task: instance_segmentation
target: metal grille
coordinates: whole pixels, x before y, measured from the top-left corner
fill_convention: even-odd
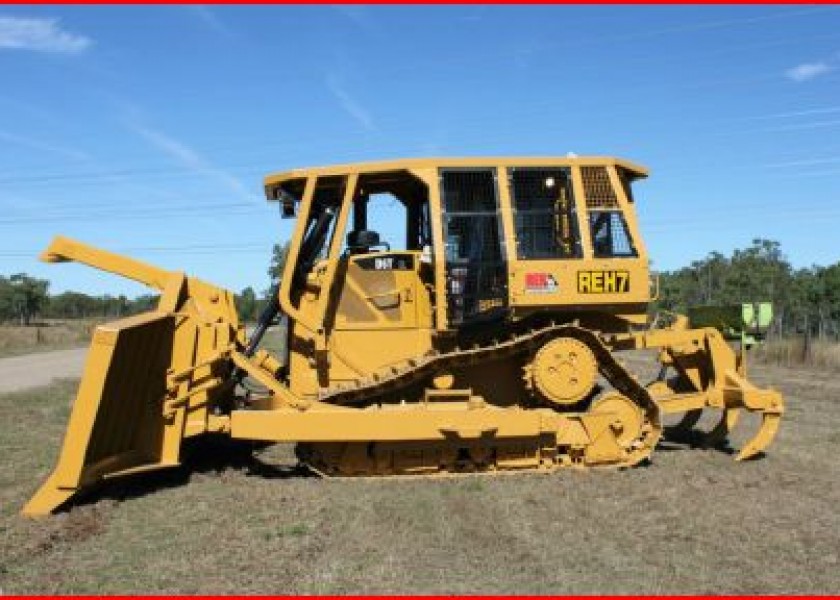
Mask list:
[[[588,166],[582,166],[581,171],[586,199],[586,204],[588,208],[618,208],[618,203],[616,195],[609,178],[606,167],[600,166],[596,167]]]
[[[571,188],[567,171],[559,168],[529,168],[527,169],[510,169],[509,174],[510,188],[515,211],[517,254],[520,259],[571,258],[580,256],[580,243]]]
[[[493,170],[488,169],[474,170],[446,170],[442,172],[442,188],[446,245],[446,262],[449,314],[451,322],[457,325],[477,318],[505,305],[507,297],[506,270],[502,255],[495,179]]]

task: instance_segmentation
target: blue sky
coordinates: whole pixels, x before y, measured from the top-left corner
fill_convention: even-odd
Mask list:
[[[300,166],[412,156],[613,154],[650,166],[652,177],[637,188],[638,208],[655,269],[677,268],[716,249],[726,253],[758,236],[779,240],[794,265],[826,264],[840,260],[840,139],[840,6],[444,7],[240,7],[236,6],[104,7],[7,6],[0,13],[0,275],[23,271],[52,280],[52,291],[75,289],[92,293],[144,293],[142,286],[77,265],[43,265],[34,258],[56,233],[65,234],[174,269],[180,269],[235,290],[251,285],[264,290],[270,246],[289,237],[291,224],[260,196],[265,173]]]

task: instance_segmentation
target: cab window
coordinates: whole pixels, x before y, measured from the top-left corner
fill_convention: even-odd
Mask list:
[[[593,248],[593,255],[597,258],[637,257],[637,253],[628,230],[626,222],[621,212],[613,210],[608,211],[590,210],[589,215],[590,229]]]
[[[611,258],[634,257],[638,255],[621,208],[606,167],[599,166],[582,166],[580,170],[584,191],[594,258]]]
[[[385,171],[360,175],[353,202],[351,226],[344,244],[344,251],[351,254],[367,253],[373,251],[431,251],[431,226],[428,189],[424,183],[408,171]]]
[[[513,168],[508,171],[508,178],[514,211],[516,231],[517,257],[521,259],[560,259],[581,257],[581,247],[574,199],[568,168]]]

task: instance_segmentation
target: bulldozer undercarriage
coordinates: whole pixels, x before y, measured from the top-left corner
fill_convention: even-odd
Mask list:
[[[329,402],[360,403],[368,400],[365,410],[383,410],[377,399],[418,381],[439,381],[431,374],[444,372],[448,384],[452,373],[465,365],[509,359],[521,353],[541,355],[547,350],[575,342],[592,357],[592,363],[611,388],[595,385],[588,402],[562,407],[543,397],[527,401],[506,410],[489,405],[482,398],[471,395],[471,390],[425,389],[424,398],[413,404],[419,410],[434,411],[434,401],[443,409],[478,414],[484,409],[491,423],[486,428],[462,429],[442,427],[443,439],[434,442],[373,441],[298,444],[297,453],[302,462],[323,476],[352,476],[492,472],[507,470],[533,470],[550,471],[563,467],[631,467],[649,459],[662,435],[678,442],[686,437],[706,409],[720,412],[719,422],[709,432],[700,434],[703,447],[723,446],[745,406],[742,399],[733,402],[735,394],[751,396],[747,410],[760,412],[763,421],[757,434],[738,452],[737,461],[756,457],[773,441],[783,409],[781,397],[774,391],[761,391],[761,399],[755,399],[758,390],[739,378],[729,390],[729,404],[714,393],[675,393],[665,380],[657,380],[645,386],[617,360],[611,350],[596,333],[573,325],[552,325],[487,346],[461,349],[411,360],[408,364],[392,366],[388,371],[352,385],[324,390],[320,400]],[[540,415],[540,425],[534,424],[531,435],[500,435],[496,423],[523,415]],[[684,414],[678,424],[664,429],[660,420],[663,413]],[[568,369],[567,377],[590,369],[588,362]],[[526,367],[526,388],[534,367],[533,362]],[[683,405],[700,406],[683,412]]]
[[[433,385],[423,388],[423,397],[407,405],[417,407],[413,420],[425,413],[450,414],[453,425],[438,427],[441,440],[380,442],[371,440],[353,443],[303,444],[297,452],[302,461],[324,475],[378,475],[532,469],[551,470],[566,466],[632,466],[648,458],[653,451],[661,433],[659,410],[649,393],[616,359],[595,333],[572,325],[553,325],[486,346],[481,346],[413,359],[407,364],[394,366],[387,372],[353,386],[324,390],[321,401],[349,403],[370,402],[363,410],[379,410],[387,415],[389,405],[377,403],[378,398],[392,397],[413,383],[431,381]],[[571,344],[589,354],[589,361],[578,365],[564,363],[570,374],[586,369],[599,371],[611,391],[592,390],[592,394],[601,393],[585,407],[563,408],[540,399],[517,403],[505,409],[489,403],[469,389],[434,389],[443,374],[457,373],[459,368],[486,362],[491,363],[550,349],[558,343]],[[453,424],[461,416],[478,418],[482,426],[464,427]],[[523,423],[508,433],[502,424],[518,421]],[[522,398],[529,398],[523,381]],[[457,377],[446,377],[446,384]]]

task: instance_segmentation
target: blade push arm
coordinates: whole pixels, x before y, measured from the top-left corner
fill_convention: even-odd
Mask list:
[[[43,262],[55,263],[73,261],[119,275],[146,285],[159,291],[163,291],[174,273],[134,259],[103,250],[63,236],[56,236],[50,245],[39,257]]]

